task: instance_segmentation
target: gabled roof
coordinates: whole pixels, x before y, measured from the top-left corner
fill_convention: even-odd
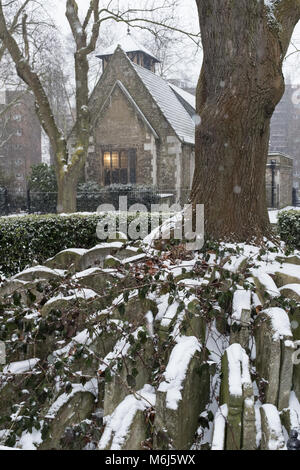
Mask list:
[[[132,52],[137,52],[139,51],[145,53],[157,62],[160,62],[158,58],[154,56],[151,52],[142,45],[137,42],[132,36],[131,34],[127,34],[127,35],[118,40],[118,42],[112,45],[106,49],[100,54],[95,57],[101,58],[105,58],[105,57],[113,55],[119,45],[121,47],[123,51],[127,53]]]
[[[180,88],[169,82],[169,86],[173,89],[175,93],[179,95],[185,101],[195,110],[196,110],[196,97],[190,93]]]
[[[113,86],[110,92],[102,106],[99,113],[100,114],[105,107],[107,103],[114,91],[116,87],[119,87],[120,89],[123,93],[134,109],[148,128],[157,140],[159,137],[158,135],[151,125],[139,107],[130,94],[126,88],[120,80],[117,80]]]
[[[157,75],[145,68],[131,62],[138,75],[167,120],[175,132],[179,139],[183,142],[191,144],[195,144],[195,124],[191,117],[170,87],[169,83],[161,77]]]

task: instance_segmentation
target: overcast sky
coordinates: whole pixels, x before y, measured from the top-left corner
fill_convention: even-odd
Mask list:
[[[180,0],[180,7],[178,12],[178,16],[180,19],[180,28],[195,32],[199,31],[199,25],[195,0]],[[300,53],[294,53],[285,61],[284,68],[285,78],[290,77],[291,82],[295,84],[300,84]],[[52,11],[53,15],[60,26],[61,30],[67,34],[69,33],[69,27],[65,18],[65,0],[51,0],[51,4],[53,4]],[[189,65],[189,71],[191,74],[193,82],[196,82],[201,68],[201,54],[198,54],[192,65]],[[300,49],[300,24],[299,22],[293,34],[292,42],[296,47]],[[126,33],[126,25],[114,25],[114,32],[116,36],[120,35],[120,37]],[[86,0],[77,0],[82,12],[85,12],[87,7],[88,1]],[[126,5],[132,6],[137,4],[135,0],[120,0]],[[296,49],[291,45],[289,50],[289,54]],[[193,47],[191,44],[191,52],[187,51],[188,54],[193,52]],[[157,4],[161,4],[161,0],[157,0]]]

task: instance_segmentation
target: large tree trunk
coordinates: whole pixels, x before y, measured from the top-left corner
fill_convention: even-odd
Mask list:
[[[282,73],[282,62],[290,40],[292,32],[300,14],[300,0],[281,0],[280,7],[276,13],[280,19],[281,25],[275,19],[275,13],[265,7],[263,0],[197,0],[204,54],[204,58],[197,91],[197,111],[201,118],[201,123],[196,130],[196,166],[192,192],[192,203],[205,205],[205,229],[206,237],[244,241],[255,238],[260,239],[269,233],[269,223],[266,204],[265,175],[268,151],[271,116],[284,91],[284,81]]]

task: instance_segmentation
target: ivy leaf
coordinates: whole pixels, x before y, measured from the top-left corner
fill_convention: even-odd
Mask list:
[[[35,294],[32,291],[28,290],[27,293],[28,298],[31,303],[34,303],[35,302],[37,298]]]
[[[118,310],[118,311],[120,315],[124,315],[125,313],[125,304],[123,303],[117,306]]]
[[[15,306],[20,306],[21,304],[21,294],[17,292],[14,292],[13,295],[13,302]]]
[[[104,377],[106,382],[109,383],[113,380],[112,379],[111,372],[109,368],[108,367],[105,371],[105,375]]]
[[[132,375],[127,375],[127,382],[129,386],[129,387],[134,388],[136,385],[136,381],[134,376]]]

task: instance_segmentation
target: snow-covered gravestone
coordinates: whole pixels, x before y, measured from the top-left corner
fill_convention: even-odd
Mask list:
[[[6,350],[5,343],[1,341],[0,342],[0,365],[2,365],[6,364]]]
[[[221,394],[220,398],[223,405],[227,405],[228,412],[227,419],[226,439],[225,446],[226,450],[234,450],[243,449],[254,450],[256,447],[256,439],[255,416],[253,389],[249,369],[249,359],[245,351],[240,344],[232,344],[225,352],[222,358],[222,371]]]
[[[289,318],[287,314],[283,309],[275,307],[262,311],[256,320],[254,326],[256,345],[256,367],[259,379],[265,383],[265,395],[264,402],[277,406],[280,411],[289,406],[289,397],[292,386],[293,368],[293,355],[295,351]]]
[[[285,447],[285,443],[281,423],[279,413],[277,409],[274,405],[269,404],[265,404],[260,408],[261,420],[262,431],[261,450],[283,450]]]
[[[98,450],[141,450],[143,441],[147,439],[147,426],[144,413],[147,409],[152,409],[155,405],[156,398],[154,388],[147,384],[142,389],[133,394],[127,395],[119,405],[115,409],[111,415],[105,417],[105,428],[98,446]]]
[[[248,348],[249,344],[249,330],[251,319],[251,291],[249,290],[239,289],[234,292],[233,301],[232,323],[230,339],[230,344],[239,343],[244,349]],[[235,331],[235,326],[238,327],[238,331]]]
[[[169,361],[164,374],[164,380],[160,385],[157,393],[155,426],[156,430],[154,442],[155,448],[159,450],[166,450],[171,448],[183,450],[189,449],[193,442],[195,433],[198,426],[198,418],[200,414],[204,409],[209,399],[209,388],[210,384],[209,380],[208,371],[205,365],[201,368],[203,361],[202,355],[203,355],[202,347],[197,338],[193,336],[182,336],[177,339],[177,344],[172,350]]]

